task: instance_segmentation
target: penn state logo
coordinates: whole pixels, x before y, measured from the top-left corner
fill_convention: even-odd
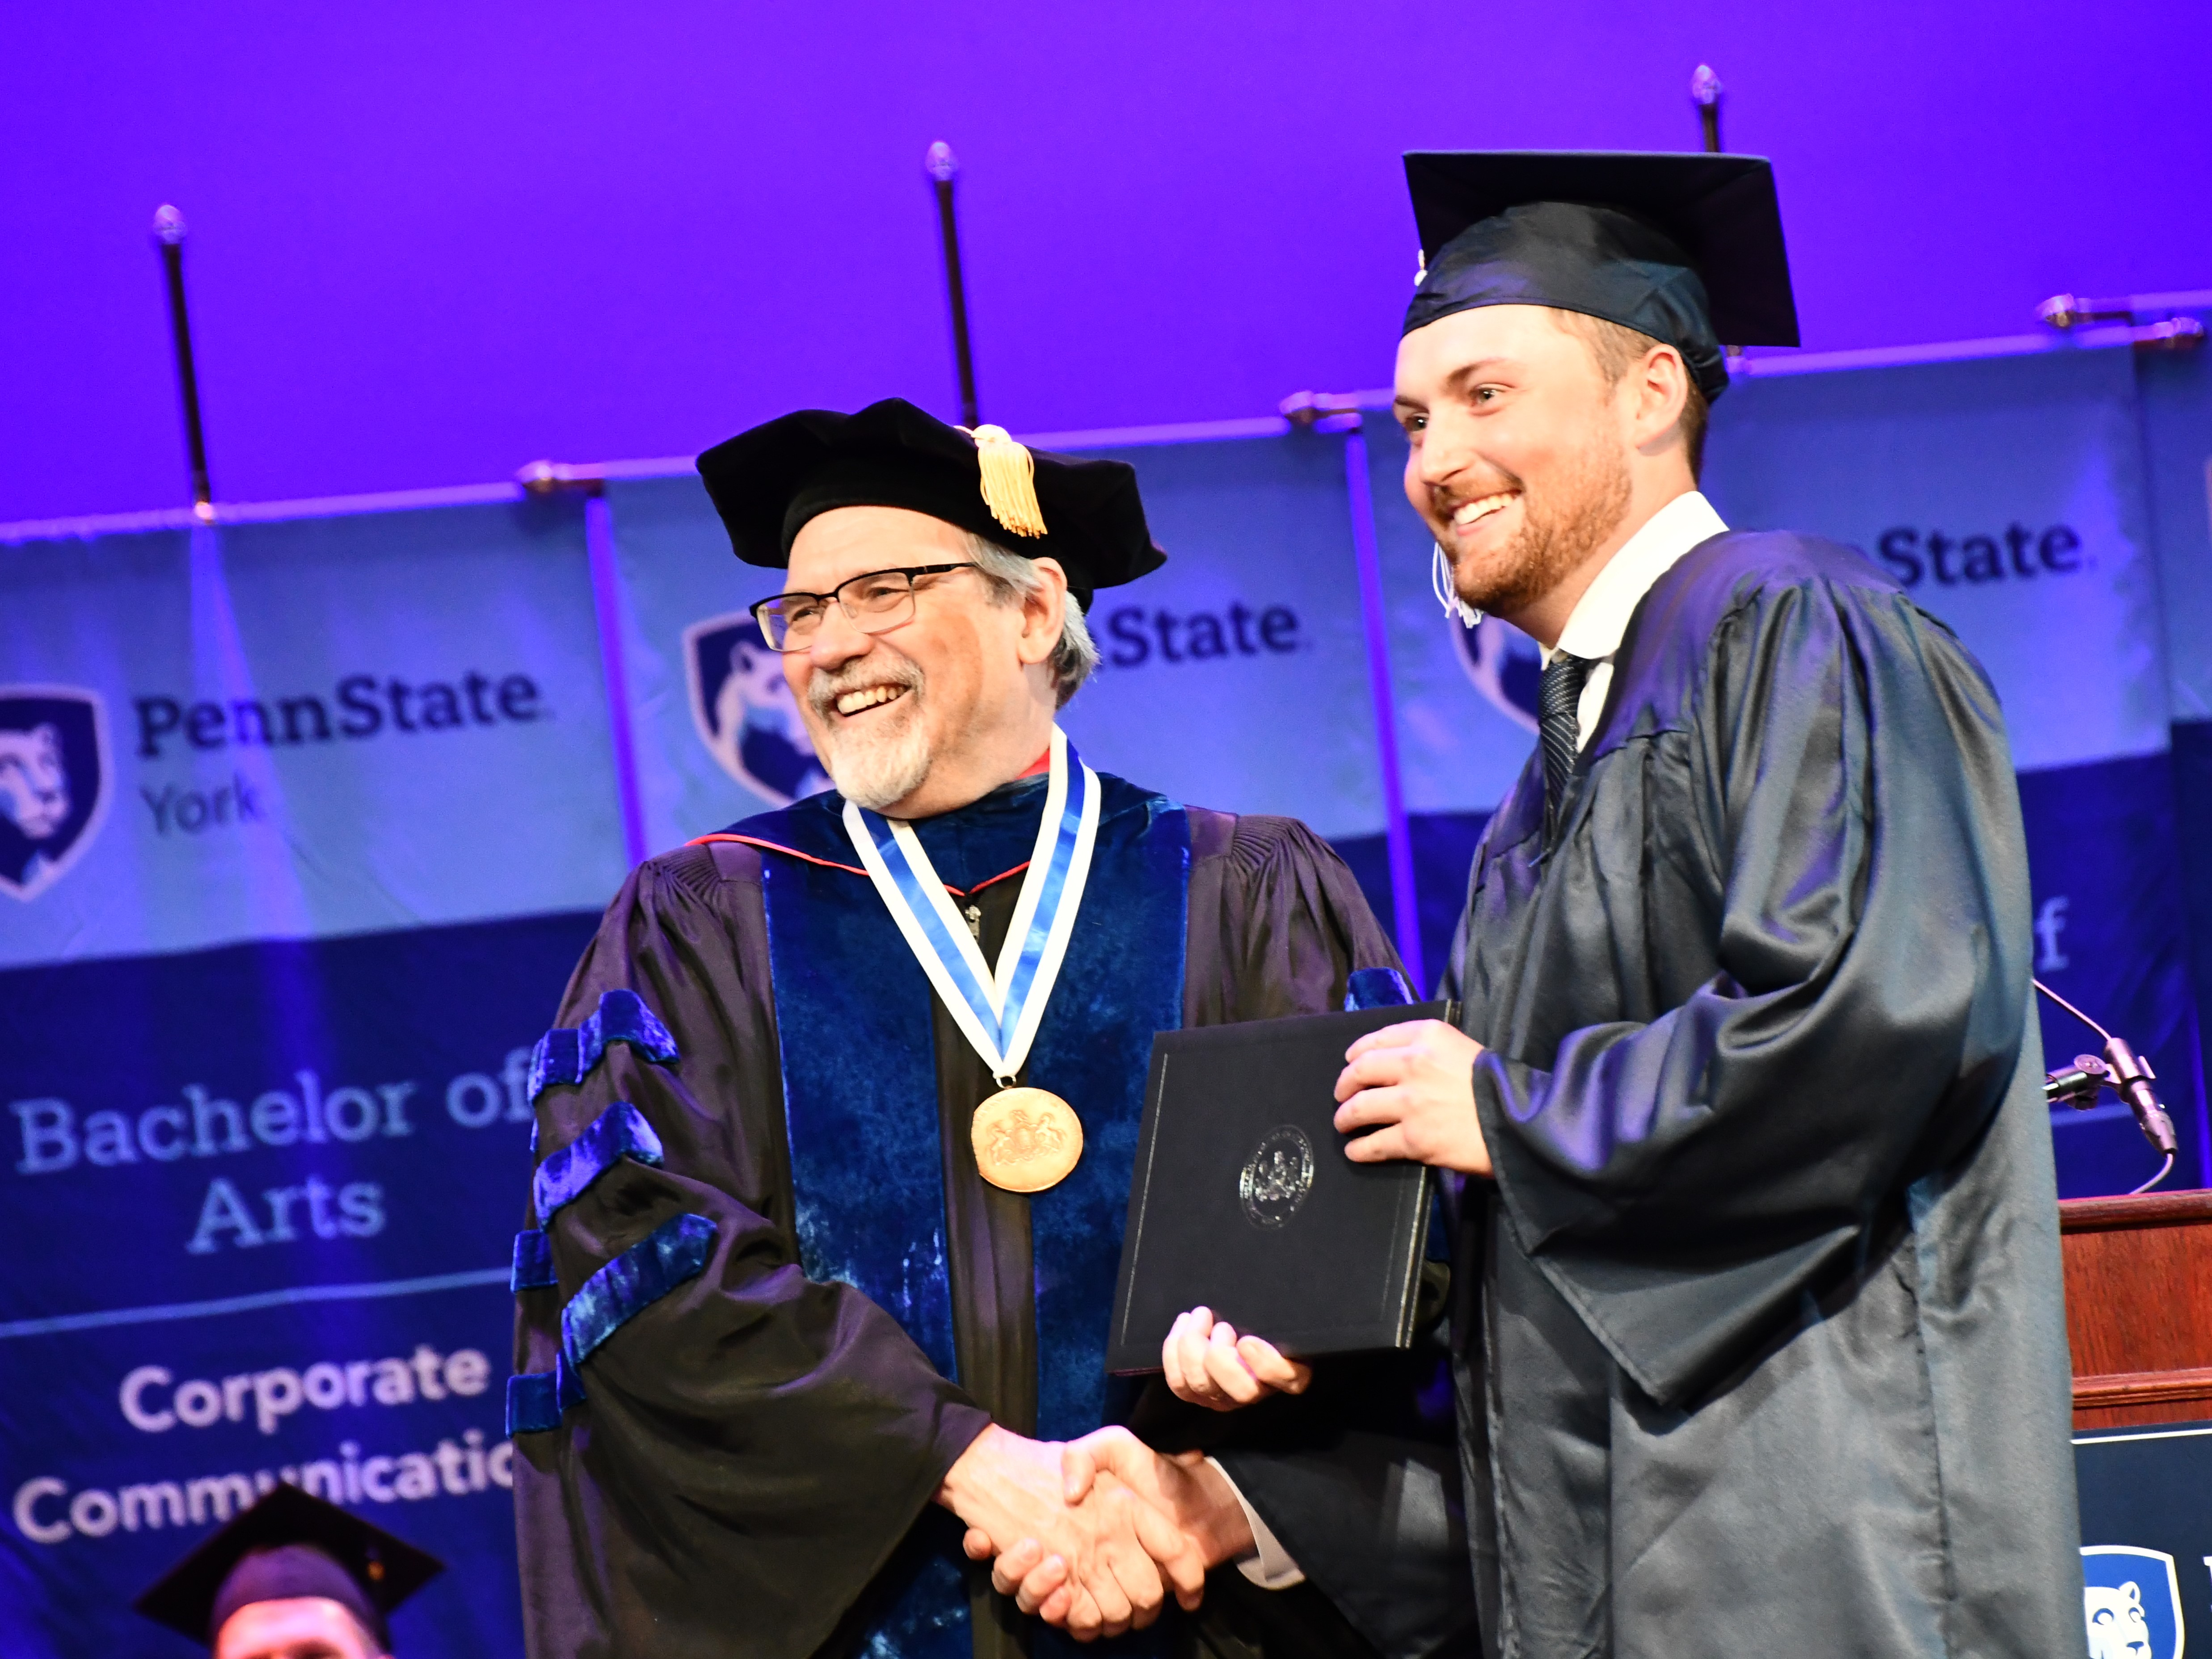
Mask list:
[[[769,647],[750,612],[736,612],[697,622],[684,630],[684,646],[691,710],[702,741],[729,775],[778,807],[829,787],[829,778],[816,757],[802,718],[781,671],[779,654]]]
[[[2126,1546],[2097,1546],[2083,1547],[2084,1601],[2089,1659],[2182,1659],[2185,1634],[2175,1559],[2160,1552]]]
[[[1475,688],[1499,711],[1533,733],[1539,730],[1539,691],[1542,664],[1537,646],[1525,634],[1498,619],[1486,616],[1471,629],[1454,617],[1445,619],[1459,662]]]
[[[107,807],[112,773],[103,702],[95,692],[72,687],[49,685],[0,686],[0,889],[21,902],[33,899],[60,878],[91,844]]]
[[[1302,1206],[1315,1183],[1316,1163],[1312,1145],[1307,1136],[1295,1126],[1280,1126],[1264,1136],[1239,1173],[1240,1200],[1249,1221],[1261,1229],[1272,1231],[1285,1225]]]

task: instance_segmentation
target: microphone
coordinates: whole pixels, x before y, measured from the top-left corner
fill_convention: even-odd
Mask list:
[[[2157,1185],[2172,1168],[2179,1149],[2173,1123],[2152,1087],[2156,1076],[2147,1059],[2138,1054],[2124,1038],[2114,1035],[2039,980],[2031,980],[2035,990],[2096,1032],[2103,1041],[2103,1056],[2076,1055],[2071,1069],[2051,1071],[2046,1074],[2046,1101],[2054,1104],[2063,1102],[2079,1111],[2093,1107],[2101,1090],[2110,1088],[2129,1106],[2143,1136],[2166,1160],[2156,1175],[2135,1191],[2140,1193]]]
[[[2156,1079],[2148,1061],[2137,1054],[2123,1037],[2107,1035],[2103,1054],[2112,1077],[2110,1085],[2130,1107],[2144,1135],[2157,1151],[2170,1157],[2177,1152],[2177,1139],[2172,1121],[2150,1085]]]

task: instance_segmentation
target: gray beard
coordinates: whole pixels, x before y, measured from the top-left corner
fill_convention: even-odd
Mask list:
[[[1626,459],[1617,448],[1604,447],[1585,451],[1551,497],[1540,500],[1524,493],[1524,526],[1503,552],[1493,574],[1462,570],[1455,560],[1455,584],[1465,601],[1479,610],[1504,613],[1519,612],[1553,587],[1619,526],[1629,507],[1633,489]]]
[[[919,705],[925,690],[922,675],[910,663],[887,671],[881,665],[849,673],[817,675],[807,690],[811,709],[820,721],[824,738],[820,759],[841,795],[866,809],[882,812],[921,787],[934,759]],[[907,694],[882,717],[872,717],[870,726],[858,732],[842,727],[834,704],[842,692],[887,679],[907,685]]]
[[[842,797],[866,809],[881,812],[915,793],[926,780],[933,759],[927,734],[918,719],[908,719],[897,732],[860,740],[842,739],[833,744],[831,752],[823,757],[832,781]]]

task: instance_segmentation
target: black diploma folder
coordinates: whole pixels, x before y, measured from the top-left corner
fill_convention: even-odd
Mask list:
[[[1106,1364],[1116,1375],[1159,1370],[1163,1343],[1176,1316],[1196,1305],[1297,1357],[1409,1346],[1431,1190],[1430,1170],[1414,1163],[1355,1164],[1344,1155],[1346,1137],[1334,1128],[1334,1087],[1346,1048],[1360,1035],[1398,1023],[1446,1016],[1447,1004],[1436,1002],[1161,1033],[1154,1038]]]

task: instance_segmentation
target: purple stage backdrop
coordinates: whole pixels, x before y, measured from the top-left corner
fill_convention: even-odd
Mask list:
[[[1694,148],[1687,77],[1706,58],[1725,80],[1728,144],[1776,159],[1808,347],[1824,349],[2014,334],[2048,294],[2173,290],[2212,270],[2212,218],[2198,210],[2212,159],[2201,82],[2206,0],[1833,6],[1733,0],[1701,7],[1211,4],[927,5],[588,7],[567,0],[350,9],[120,3],[11,9],[0,147],[0,521],[176,504],[185,477],[149,216],[165,201],[184,210],[217,495],[244,501],[500,479],[533,458],[687,455],[769,413],[903,395],[950,414],[953,385],[924,148],[941,137],[957,149],[985,416],[1031,431],[1257,416],[1299,387],[1382,385],[1415,260],[1397,153],[1419,147]]]

